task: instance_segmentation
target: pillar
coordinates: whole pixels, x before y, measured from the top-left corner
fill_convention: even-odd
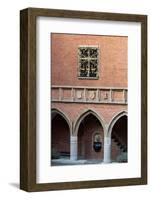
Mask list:
[[[77,136],[70,136],[70,160],[77,160]]]
[[[106,136],[104,138],[104,163],[110,163],[111,161],[111,138]]]

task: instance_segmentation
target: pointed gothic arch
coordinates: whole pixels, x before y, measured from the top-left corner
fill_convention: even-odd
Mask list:
[[[103,150],[104,142],[104,122],[100,116],[94,111],[89,109],[90,110],[87,110],[80,115],[76,121],[74,129],[74,136],[77,137],[77,158],[80,159],[90,159],[103,160],[103,156],[104,148]],[[96,150],[95,145],[98,144],[95,139],[94,134],[96,135],[96,133],[98,138],[99,136],[99,145],[101,146],[100,149]]]
[[[111,140],[111,155],[110,155],[112,163],[113,162],[127,162],[127,148],[128,150],[127,144],[127,140],[128,136],[127,131],[127,111],[121,111],[112,118],[108,127],[108,136]]]
[[[79,115],[76,121],[75,120],[73,131],[74,129],[73,133],[76,137],[77,136],[79,127],[81,123],[85,117],[91,114],[98,119],[98,120],[103,128],[103,131],[105,131],[105,122],[102,116],[101,118],[100,115],[95,111],[91,109],[89,109],[83,112],[83,113]]]
[[[70,136],[72,133],[72,123],[66,114],[61,110],[57,108],[56,110],[56,108],[52,108],[51,111],[52,120],[54,118],[56,114],[58,114],[64,118],[64,119],[67,123],[69,127],[70,131]]]
[[[71,128],[71,123],[67,116],[60,110],[58,109],[53,108],[51,111],[51,147],[51,155],[52,159],[55,159],[65,157],[69,157],[70,155],[70,144]]]
[[[123,110],[125,111],[120,111],[118,114],[114,115],[114,116],[109,123],[107,134],[108,137],[110,137],[112,132],[112,130],[115,124],[121,117],[126,116],[127,116],[127,111]]]

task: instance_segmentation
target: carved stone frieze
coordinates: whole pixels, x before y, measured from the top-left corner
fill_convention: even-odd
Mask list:
[[[88,93],[88,99],[91,100],[95,100],[96,98],[96,91],[92,90],[91,89]]]
[[[82,99],[83,97],[83,91],[81,90],[77,90],[76,93],[76,98],[78,99]]]
[[[100,88],[84,87],[80,86],[76,87],[68,86],[52,86],[51,91],[52,89],[51,95],[52,93],[52,102],[75,102],[80,103],[78,102],[87,103],[93,103],[118,104],[127,104],[127,97],[128,93],[127,88]]]

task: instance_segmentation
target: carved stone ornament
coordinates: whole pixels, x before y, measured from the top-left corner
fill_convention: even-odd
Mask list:
[[[94,91],[89,91],[89,97],[92,101],[93,100],[96,98],[96,92]]]
[[[77,94],[77,98],[80,99],[82,99],[82,91],[78,90],[76,94]]]
[[[108,99],[108,92],[105,92],[103,97],[105,101],[106,100]]]

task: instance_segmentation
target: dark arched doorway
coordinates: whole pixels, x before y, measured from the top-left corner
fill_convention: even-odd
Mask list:
[[[111,151],[111,156],[112,162],[127,162],[127,137],[128,139],[127,132],[127,115],[123,115],[116,121],[112,129],[111,136],[112,140]]]
[[[103,151],[104,137],[103,128],[100,122],[96,116],[91,113],[90,113],[84,117],[80,123],[78,131],[78,159],[95,160],[103,160]],[[97,143],[97,147],[96,145]],[[101,149],[100,147],[101,145]]]
[[[69,125],[67,121],[61,113],[57,112],[52,112],[51,132],[51,158],[54,159],[65,158],[69,158],[70,156],[70,129]]]

